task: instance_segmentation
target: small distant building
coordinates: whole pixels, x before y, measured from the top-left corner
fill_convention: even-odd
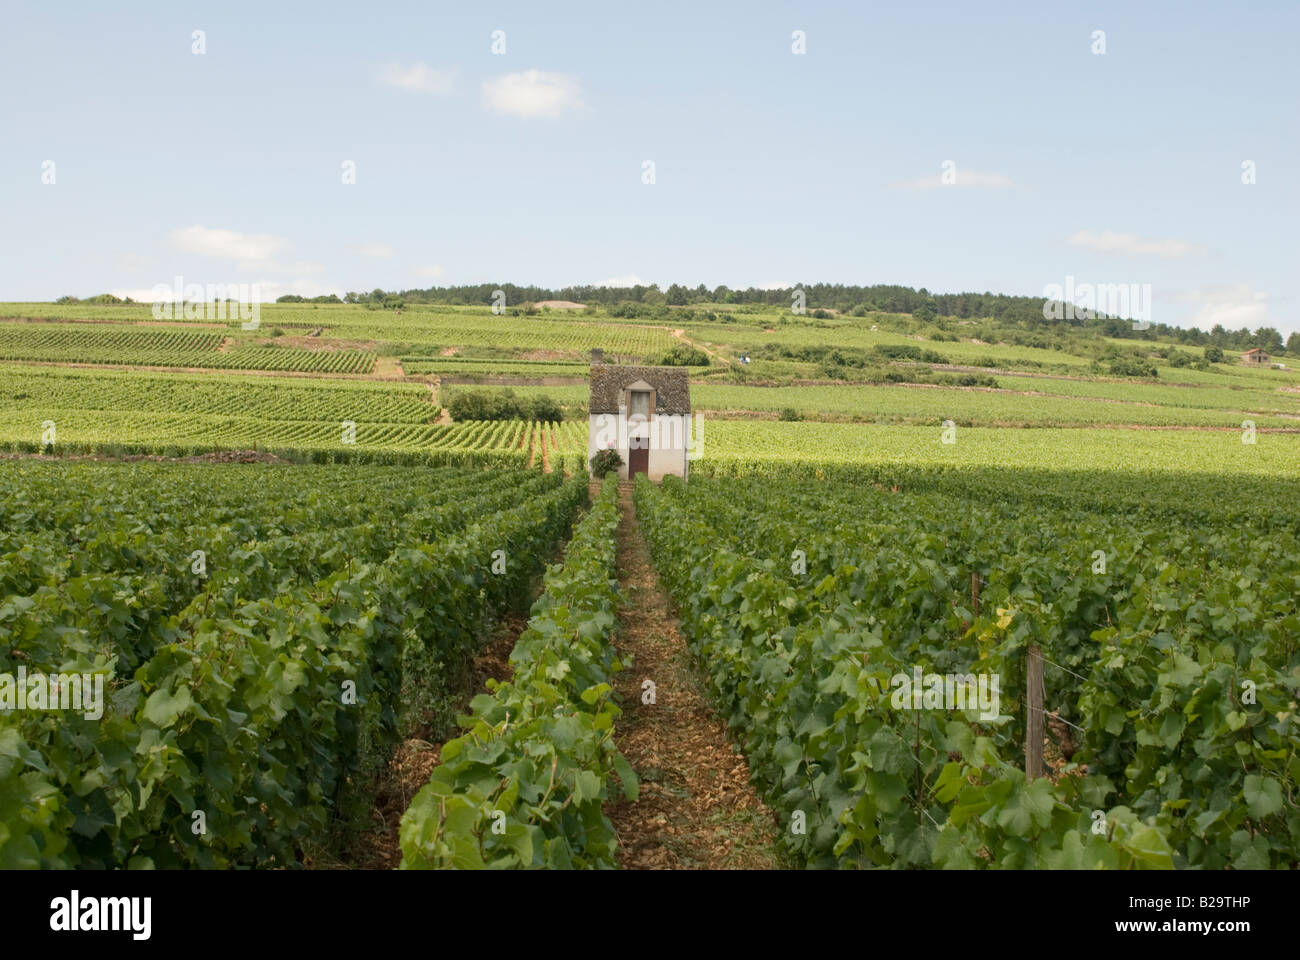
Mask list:
[[[630,366],[604,364],[602,352],[593,350],[590,378],[588,461],[601,449],[616,449],[624,464],[619,471],[620,479],[628,479],[639,473],[645,473],[651,481],[657,481],[668,475],[687,478],[691,412],[688,369],[680,367]]]
[[[1272,362],[1270,355],[1260,348],[1254,348],[1243,353],[1241,359],[1243,364],[1252,365],[1268,365]]]

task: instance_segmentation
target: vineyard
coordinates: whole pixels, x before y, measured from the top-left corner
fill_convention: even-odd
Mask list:
[[[555,424],[518,421],[476,421],[432,424],[403,422],[262,420],[258,417],[49,409],[46,420],[26,420],[0,434],[0,448],[19,452],[137,454],[177,457],[227,450],[254,450],[293,460],[308,460],[320,463],[364,462],[387,463],[532,465],[545,461],[554,469],[582,470],[585,465],[585,425],[572,422]],[[54,424],[56,442],[47,445],[45,438],[46,424]]]
[[[817,868],[1293,868],[1300,845],[1296,596],[1300,593],[1300,377],[1292,370],[1167,366],[1143,381],[1091,375],[1088,358],[1036,347],[933,342],[944,359],[1007,367],[972,387],[925,363],[872,367],[873,382],[827,382],[817,361],[733,358],[766,345],[897,348],[921,338],[840,318],[799,321],[743,315],[674,327],[594,312],[495,316],[485,307],[425,305],[399,313],[353,306],[265,305],[261,330],[148,322],[148,308],[7,304],[0,330],[0,584],[0,704],[8,674],[64,675],[51,696],[82,689],[80,675],[104,675],[103,714],[0,709],[0,867],[351,867],[352,840],[382,820],[381,865],[406,869],[793,865]],[[586,350],[649,358],[674,345],[708,346],[717,362],[689,370],[698,441],[688,483],[605,482],[588,513]],[[699,702],[684,705],[665,680],[659,712],[620,671],[660,655],[671,634]],[[568,420],[490,420],[458,393],[510,389],[528,404],[545,395]],[[685,849],[717,833],[693,803],[725,790],[726,831],[754,847],[737,855]],[[409,748],[430,759],[393,793],[390,765]],[[509,670],[468,693],[463,678],[496,656]],[[701,780],[700,757],[721,757],[722,780]],[[1044,761],[1025,778],[1033,740],[1044,741]],[[901,383],[918,370],[949,378]]]
[[[226,352],[221,349],[226,339],[224,334],[171,328],[163,330],[132,327],[124,329],[98,325],[23,325],[0,323],[0,360],[244,370],[263,370],[365,375],[373,369],[375,355],[353,350],[317,350],[288,348],[241,343]]]
[[[606,868],[614,866],[618,840],[602,809],[611,776],[617,776],[628,799],[637,797],[637,777],[613,743],[614,723],[621,713],[611,698],[611,677],[621,666],[611,645],[618,595],[612,534],[618,522],[616,477],[608,476],[592,511],[579,525],[562,561],[547,572],[544,590],[510,656],[514,678],[474,700],[464,736],[446,743],[428,784],[416,795],[401,822],[401,840],[404,869],[461,868]],[[508,820],[508,827],[494,832],[492,824]]]
[[[328,835],[331,813],[386,755],[402,732],[443,707],[449,671],[475,650],[485,622],[523,599],[531,576],[565,535],[587,493],[586,480],[563,481],[559,474],[454,468],[408,471],[371,467],[242,467],[216,484],[212,466],[17,463],[0,464],[0,673],[104,674],[102,716],[67,711],[54,723],[43,709],[0,713],[0,867],[281,866],[294,863],[303,840]]]
[[[409,375],[421,375],[436,374],[451,378],[499,377],[503,376],[525,378],[558,377],[582,378],[589,372],[589,364],[585,363],[505,360],[481,358],[405,356],[401,358],[402,370]]]
[[[1012,390],[956,389],[927,386],[791,386],[771,388],[704,384],[693,390],[693,400],[703,408],[720,411],[775,411],[790,407],[810,417],[827,413],[860,418],[871,422],[938,423],[948,419],[962,425],[1007,426],[1131,424],[1149,426],[1204,426],[1239,427],[1244,418],[1251,418],[1260,427],[1300,429],[1300,397],[1277,393],[1186,390],[1170,395],[1177,388],[1158,388],[1159,403],[1103,396],[1107,391],[1095,387],[1080,396],[1037,396],[1029,400]],[[1073,381],[1032,381],[1023,377],[1019,382],[1024,388],[1044,392],[1053,391],[1059,382],[1073,387]],[[1170,401],[1184,401],[1186,405],[1165,405]],[[1285,418],[1270,411],[1286,412]]]
[[[1011,429],[960,426],[947,433],[941,426],[882,426],[845,423],[793,423],[738,421],[706,421],[703,437],[704,458],[693,471],[735,475],[781,467],[845,468],[848,476],[877,475],[877,465],[911,465],[951,471],[982,467],[1074,472],[1099,476],[1110,470],[1150,471],[1161,477],[1183,472],[1217,476],[1235,492],[1242,480],[1254,474],[1293,478],[1300,469],[1300,436],[1293,433],[1253,435],[1239,427],[1221,430]]]
[[[45,409],[250,417],[262,420],[338,421],[347,420],[421,424],[436,421],[440,410],[425,385],[220,374],[189,374],[133,371],[68,369],[0,365],[0,412],[13,420],[40,418]]]
[[[785,823],[806,822],[807,831],[783,830],[790,854],[809,866],[1002,868],[1195,867],[1214,869],[1294,866],[1300,844],[1294,789],[1300,777],[1300,731],[1296,711],[1300,626],[1294,603],[1300,583],[1300,519],[1293,500],[1228,505],[1213,483],[1185,481],[1153,504],[1103,483],[1108,510],[1037,495],[1039,477],[1003,472],[961,477],[896,469],[883,483],[838,484],[807,471],[742,479],[668,478],[660,489],[639,480],[635,498],[656,564],[679,609],[692,646],[768,800]],[[1045,700],[1057,741],[1053,766],[1025,782],[1026,660],[1032,644],[1046,663]],[[1000,678],[1000,704],[934,702],[890,696],[914,672],[928,676]]]

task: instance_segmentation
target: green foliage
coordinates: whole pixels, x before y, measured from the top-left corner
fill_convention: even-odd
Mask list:
[[[1158,377],[1158,370],[1155,364],[1141,356],[1128,353],[1112,352],[1103,357],[1105,369],[1111,376],[1144,378],[1153,379]]]
[[[661,365],[668,366],[710,366],[709,356],[703,351],[686,343],[678,343],[660,355],[657,362]]]
[[[602,478],[611,472],[616,473],[623,465],[623,461],[617,450],[611,448],[600,450],[591,457],[589,465],[592,477]]]
[[[578,526],[561,565],[551,567],[527,628],[519,637],[510,659],[514,672],[508,683],[489,682],[489,692],[474,698],[471,716],[464,718],[465,735],[443,745],[438,766],[403,816],[400,831],[403,869],[462,868],[611,868],[616,866],[617,838],[602,810],[611,774],[617,776],[627,799],[637,798],[637,778],[613,743],[613,723],[621,712],[612,700],[611,676],[621,668],[609,643],[618,601],[614,531],[618,524],[617,479],[607,478],[590,513]]]
[[[827,471],[807,469],[718,482],[697,471],[688,486],[668,477],[660,487],[638,481],[635,496],[642,530],[715,697],[743,741],[752,773],[781,818],[783,841],[794,856],[813,866],[1055,868],[1290,867],[1300,848],[1300,815],[1285,799],[1300,770],[1295,592],[1300,576],[1300,523],[1287,505],[1242,505],[1270,518],[1255,523],[1224,520],[1212,484],[1175,483],[1166,507],[1147,490],[1125,501],[1093,476],[1093,504],[1026,477],[992,471],[927,472],[893,467],[849,486]],[[1031,642],[1047,657],[1046,703],[1077,728],[1072,758],[1060,760],[1057,781],[1024,779],[1024,658]],[[892,678],[920,666],[925,673],[997,675],[1002,682],[996,717],[968,709],[901,709],[891,701]],[[979,611],[971,604],[971,574],[983,579]],[[1106,554],[1105,572],[1094,572],[1095,549]],[[796,810],[804,813],[807,831],[792,830]],[[802,550],[806,569],[790,562]]]
[[[799,412],[795,409],[791,407],[784,407],[779,414],[778,419],[785,422],[797,422],[803,419]]]
[[[325,836],[349,787],[360,790],[363,772],[381,763],[402,732],[443,706],[449,670],[476,650],[485,622],[525,597],[530,577],[569,528],[586,492],[586,480],[530,471],[427,470],[18,463],[1,470],[0,671],[103,673],[107,704],[102,718],[36,711],[0,712],[0,865],[10,867],[293,866],[302,840]],[[497,549],[509,559],[505,574],[489,569]],[[243,469],[242,483],[219,482],[216,473]],[[204,573],[191,567],[195,548],[206,552]],[[12,510],[14,488],[26,490],[21,508]],[[201,811],[207,831],[192,830]]]
[[[536,420],[546,422],[558,422],[564,420],[563,411],[558,402],[546,395],[531,397],[518,397],[513,390],[460,390],[451,393],[447,401],[447,409],[454,421],[468,421]]]

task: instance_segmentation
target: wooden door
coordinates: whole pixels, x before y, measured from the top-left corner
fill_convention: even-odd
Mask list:
[[[640,447],[632,445],[629,450],[629,480],[639,473],[648,475],[648,458],[649,452],[648,445]],[[633,438],[633,445],[637,441]]]

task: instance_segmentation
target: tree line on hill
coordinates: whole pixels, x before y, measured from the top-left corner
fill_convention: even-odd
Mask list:
[[[1086,318],[1073,311],[1046,309],[1047,298],[971,292],[943,294],[897,285],[812,284],[770,289],[671,285],[664,291],[654,284],[619,287],[584,285],[555,289],[506,283],[469,285],[393,291],[348,292],[342,299],[333,294],[309,298],[296,295],[280,296],[279,303],[344,303],[364,305],[371,309],[400,309],[406,304],[482,305],[491,303],[499,289],[511,309],[545,300],[565,300],[606,307],[614,317],[685,323],[703,321],[769,322],[772,308],[790,308],[796,289],[806,294],[806,312],[801,322],[828,322],[837,314],[862,317],[877,313],[910,315],[915,324],[931,327],[937,339],[957,339],[953,322],[980,322],[979,332],[966,330],[966,334],[1020,345],[1058,348],[1061,338],[1094,340],[1106,338],[1146,341],[1163,340],[1181,344],[1233,350],[1262,349],[1271,354],[1300,355],[1300,332],[1285,339],[1275,327],[1228,329],[1218,323],[1207,331],[1155,322],[1137,330],[1131,321],[1098,312]],[[67,295],[57,303],[128,304],[133,301],[104,294],[82,300]],[[736,311],[717,312],[700,307],[706,304],[736,304]]]
[[[393,302],[479,305],[491,303],[497,290],[503,291],[508,306],[551,300],[564,300],[605,307],[617,317],[666,321],[670,316],[679,321],[732,319],[731,313],[681,309],[716,304],[736,305],[742,315],[791,306],[795,290],[803,290],[808,319],[830,320],[834,313],[863,317],[873,313],[906,314],[919,323],[945,325],[942,320],[993,321],[998,329],[1032,335],[1048,333],[1142,341],[1164,340],[1189,345],[1244,350],[1259,347],[1270,353],[1300,354],[1300,332],[1287,339],[1274,327],[1228,329],[1218,323],[1208,331],[1152,322],[1144,329],[1135,329],[1131,321],[1097,312],[1088,318],[1062,310],[1044,310],[1049,301],[1043,297],[969,292],[946,294],[896,285],[808,284],[782,288],[744,288],[671,285],[662,291],[656,284],[613,287],[582,285],[554,289],[505,283],[438,287],[392,291],[350,292],[342,299],[349,303]],[[1064,314],[1060,319],[1045,319],[1045,312]]]

